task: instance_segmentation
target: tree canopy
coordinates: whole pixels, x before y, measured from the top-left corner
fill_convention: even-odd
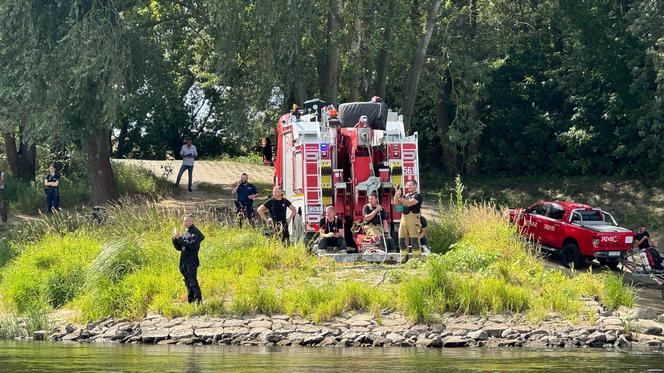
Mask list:
[[[362,100],[378,95],[404,113],[410,130],[421,133],[421,164],[453,174],[632,174],[638,167],[638,174],[657,179],[664,177],[664,153],[664,2],[653,0],[490,0],[441,1],[437,0],[100,0],[46,1],[4,0],[0,7],[0,125],[6,143],[16,143],[28,149],[36,143],[79,147],[86,155],[96,202],[115,196],[109,157],[163,158],[174,153],[185,137],[192,137],[203,154],[210,156],[222,154],[235,155],[253,151],[260,136],[273,135],[277,115],[309,98],[320,97],[332,103]]]

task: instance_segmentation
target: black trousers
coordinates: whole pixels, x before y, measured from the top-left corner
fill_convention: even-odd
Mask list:
[[[197,270],[198,266],[194,264],[186,263],[180,263],[180,271],[183,277],[184,282],[188,292],[188,302],[191,303],[196,301],[201,303],[202,299],[201,290],[199,284],[197,280]]]
[[[46,198],[46,213],[50,213],[60,208],[60,197],[59,190],[56,188],[48,188],[45,190]]]
[[[317,247],[321,250],[327,250],[328,246],[337,247],[339,251],[340,250],[346,250],[347,246],[345,238],[338,237],[322,237],[319,242]]]
[[[8,211],[7,204],[4,198],[4,189],[0,189],[0,219],[3,223],[7,223],[8,219]]]
[[[274,229],[277,230],[281,230],[281,235],[282,241],[286,244],[290,243],[289,242],[290,236],[288,228],[288,225],[286,221],[275,221],[274,224]]]

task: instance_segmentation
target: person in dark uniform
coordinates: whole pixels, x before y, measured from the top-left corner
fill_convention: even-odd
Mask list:
[[[1,169],[0,172],[0,219],[3,223],[7,223],[8,219],[7,206],[5,199],[4,190],[5,192],[5,174]]]
[[[427,219],[424,216],[420,215],[420,233],[419,237],[420,241],[420,245],[424,247],[428,247],[427,229],[428,223]]]
[[[336,247],[340,250],[346,250],[347,246],[344,234],[344,227],[343,220],[338,217],[333,206],[328,206],[325,211],[325,215],[321,219],[319,223],[320,224],[319,229],[320,239],[318,245],[319,250],[327,250],[328,246]]]
[[[51,164],[49,167],[49,172],[46,176],[44,180],[44,184],[46,197],[46,213],[50,213],[60,208],[60,195],[59,191],[60,177],[56,171],[55,165]]]
[[[261,140],[262,160],[264,165],[269,166],[274,166],[274,164],[272,160],[273,156],[273,152],[271,142],[269,137],[263,137]]]
[[[283,190],[278,186],[274,186],[272,193],[272,197],[260,206],[257,211],[264,222],[271,227],[281,229],[282,239],[286,244],[290,238],[288,228],[290,223],[294,218],[296,214],[296,210],[289,200],[283,197]],[[286,218],[287,210],[290,210],[290,215]],[[268,211],[270,216],[267,215]]]
[[[244,210],[246,216],[249,220],[253,219],[254,215],[253,202],[258,196],[258,192],[256,187],[252,184],[248,182],[248,176],[245,172],[241,176],[240,181],[233,187],[232,192],[232,196],[237,196],[236,201],[236,212],[239,213]]]
[[[421,205],[423,200],[421,194],[417,192],[417,182],[411,179],[408,183],[408,193],[402,196],[402,190],[398,188],[393,202],[394,204],[403,206],[403,213],[399,228],[399,244],[401,256],[401,263],[405,263],[408,259],[408,242],[412,249],[413,257],[418,258],[421,256],[421,251],[419,239],[421,227],[420,216]]]
[[[202,302],[202,296],[200,287],[197,278],[197,270],[200,264],[198,254],[201,242],[206,238],[203,234],[194,224],[194,216],[189,214],[183,218],[183,224],[186,230],[182,235],[178,235],[175,227],[173,232],[172,241],[173,245],[180,253],[179,269],[183,277],[188,294],[187,298],[189,303],[198,302]]]

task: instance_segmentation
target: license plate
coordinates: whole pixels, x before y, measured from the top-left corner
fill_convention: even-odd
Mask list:
[[[611,257],[619,257],[621,253],[618,251],[612,251],[608,253],[608,256]]]
[[[626,237],[625,238],[625,243],[628,244],[632,244],[633,242],[633,236],[628,236]]]

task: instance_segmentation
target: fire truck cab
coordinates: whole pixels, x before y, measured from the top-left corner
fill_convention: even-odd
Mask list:
[[[402,116],[388,110],[386,105],[380,102],[365,102],[343,103],[336,107],[317,99],[306,101],[302,108],[280,116],[277,126],[277,147],[274,183],[282,187],[286,196],[296,208],[298,215],[290,228],[294,239],[309,239],[315,237],[325,206],[333,205],[338,217],[344,219],[346,229],[345,236],[348,246],[357,248],[360,255],[371,255],[370,245],[352,228],[353,223],[363,222],[363,208],[368,202],[369,193],[376,192],[387,217],[394,239],[401,215],[391,203],[396,188],[413,179],[419,183],[418,150],[417,133],[406,137]]]

